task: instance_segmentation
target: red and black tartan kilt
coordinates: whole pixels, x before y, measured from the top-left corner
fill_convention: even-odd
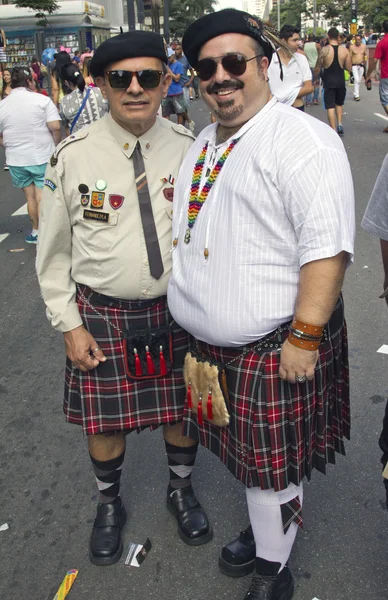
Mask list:
[[[140,430],[146,427],[155,428],[162,424],[182,421],[185,401],[185,387],[183,377],[183,365],[189,342],[188,334],[174,322],[171,328],[173,347],[173,368],[171,373],[161,378],[138,380],[129,379],[126,374],[124,358],[124,344],[122,336],[83,302],[78,293],[77,301],[81,317],[85,327],[93,336],[107,358],[106,362],[102,363],[96,368],[85,373],[74,367],[67,358],[65,377],[64,411],[67,421],[81,425],[85,434],[95,434],[105,432]],[[109,297],[96,294],[86,286],[80,286],[80,290],[92,305],[105,317],[121,330],[153,328],[164,327],[173,321],[168,309],[166,296],[147,303],[152,305],[139,310],[139,306],[144,303],[112,300],[112,306],[98,302],[98,298],[105,299]]]
[[[195,416],[186,405],[184,420],[184,432],[217,455],[235,477],[249,487],[255,486],[265,489],[283,490],[292,482],[298,485],[304,477],[310,479],[314,467],[325,474],[327,463],[335,463],[335,453],[345,454],[344,437],[349,439],[350,431],[349,378],[346,324],[344,320],[343,301],[341,296],[327,328],[327,337],[320,346],[314,381],[294,384],[284,381],[278,376],[281,345],[288,335],[287,329],[278,335],[269,334],[261,351],[251,351],[226,368],[227,384],[229,395],[230,424],[226,427],[215,426],[205,421],[203,426],[199,426]],[[200,342],[200,347],[204,354],[223,364],[240,355],[243,348],[222,348]]]

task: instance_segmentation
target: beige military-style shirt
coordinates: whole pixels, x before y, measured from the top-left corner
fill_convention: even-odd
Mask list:
[[[41,206],[37,263],[37,273],[49,320],[54,328],[65,333],[82,324],[76,301],[76,283],[85,284],[99,293],[121,299],[151,299],[166,294],[172,267],[171,252],[172,241],[171,226],[172,222],[174,185],[182,162],[194,139],[188,130],[159,117],[149,131],[138,139],[123,128],[109,114],[90,126],[67,138],[59,144],[46,170]],[[140,142],[164,268],[164,273],[158,281],[150,273],[135,181],[132,154],[138,141]]]

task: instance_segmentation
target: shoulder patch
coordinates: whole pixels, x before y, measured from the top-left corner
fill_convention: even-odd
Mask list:
[[[61,151],[67,146],[72,143],[83,139],[88,136],[88,131],[81,131],[76,134],[72,134],[59,143],[50,159],[50,163],[53,168],[58,162],[58,156]]]
[[[192,132],[186,128],[182,125],[174,124],[176,123],[171,123],[172,127],[173,130],[182,135],[185,135],[189,137],[194,140],[196,139]]]

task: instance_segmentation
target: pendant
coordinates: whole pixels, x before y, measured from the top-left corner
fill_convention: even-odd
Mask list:
[[[191,234],[190,229],[187,229],[184,239],[184,241],[187,245],[189,243],[191,238]]]

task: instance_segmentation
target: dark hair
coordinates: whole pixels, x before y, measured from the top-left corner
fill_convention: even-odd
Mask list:
[[[355,35],[356,39],[358,37],[362,39],[362,35],[359,33]]]
[[[315,41],[315,37],[314,34],[309,34],[308,36],[308,40],[309,42],[314,41]]]
[[[3,99],[5,98],[5,94],[6,86],[4,79],[4,74],[7,70],[9,73],[11,77],[11,70],[7,68],[5,68],[2,72],[2,84],[1,99]],[[10,85],[9,83],[8,85]]]
[[[65,94],[69,93],[71,90],[64,84],[64,80],[62,76],[62,70],[65,65],[71,64],[71,59],[69,55],[66,51],[61,51],[56,54],[55,62],[56,60],[55,68],[53,73],[56,80],[61,86],[64,93]]]
[[[250,38],[250,44],[253,50],[256,57],[257,64],[260,69],[261,66],[261,60],[263,56],[265,56],[264,50],[259,42],[253,38]]]
[[[38,63],[38,58],[35,56],[33,56],[31,62],[32,63]]]
[[[382,25],[383,29],[385,33],[388,33],[388,20],[384,20],[384,21]]]
[[[63,67],[61,73],[63,79],[68,82],[76,86],[81,93],[83,93],[85,86],[85,81],[83,76],[78,66],[72,64],[68,64]]]
[[[13,67],[11,75],[11,88],[13,89],[17,88],[22,87],[28,88],[27,83],[33,80],[32,75],[30,71],[27,67]]]
[[[339,35],[340,35],[338,29],[334,27],[333,27],[328,30],[328,38],[331,39],[338,39]]]
[[[286,41],[296,33],[296,34],[300,34],[300,29],[291,25],[290,25],[285,24],[282,28],[279,33],[279,38],[282,39],[286,40]]]

